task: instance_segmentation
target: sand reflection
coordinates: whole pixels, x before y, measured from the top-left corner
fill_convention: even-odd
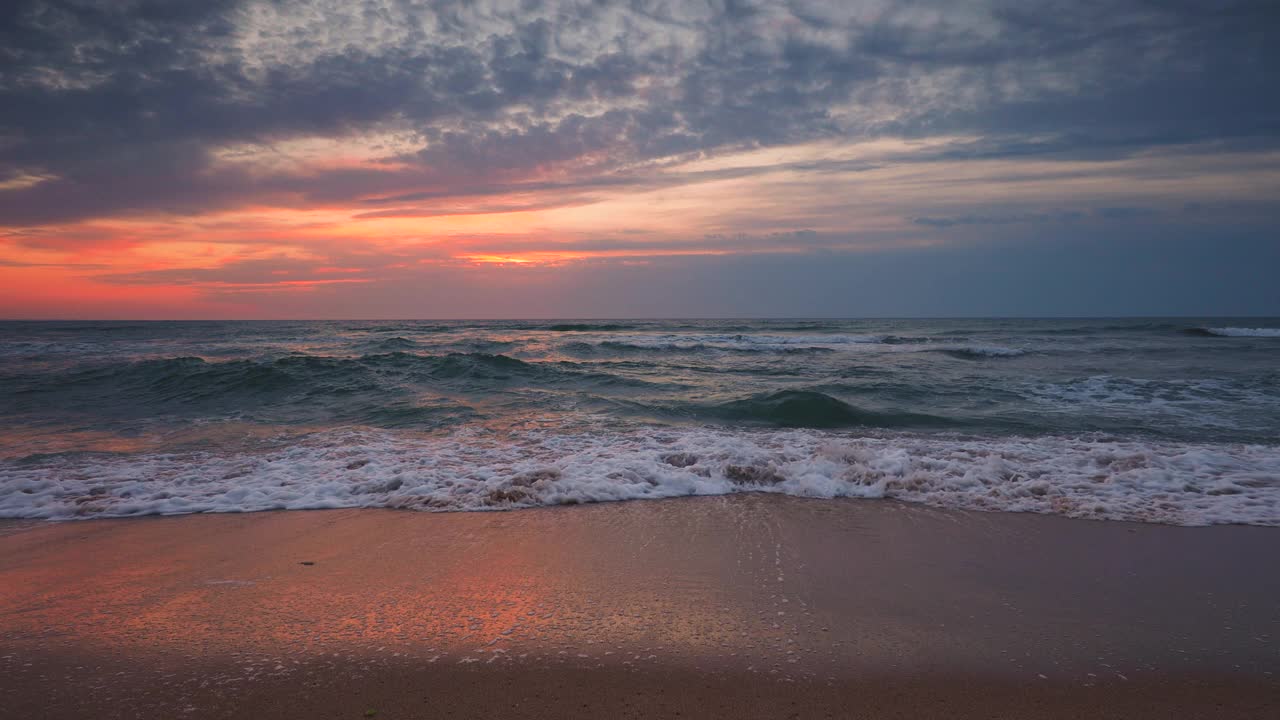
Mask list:
[[[196,656],[248,653],[285,657],[343,655],[399,657],[448,662],[490,662],[515,658],[636,662],[679,649],[683,654],[751,647],[765,635],[779,633],[777,622],[724,596],[725,583],[709,574],[723,562],[697,568],[645,535],[645,508],[602,507],[487,514],[425,514],[388,511],[293,512],[52,524],[12,536],[0,550],[0,630],[8,639],[66,643],[111,652],[156,651]]]

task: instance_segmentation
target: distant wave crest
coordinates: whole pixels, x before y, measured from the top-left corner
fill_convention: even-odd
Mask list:
[[[1280,338],[1280,328],[1256,328],[1234,327],[1193,328],[1193,333],[1208,336],[1229,337]]]
[[[634,325],[620,324],[603,324],[581,323],[561,323],[547,326],[545,329],[552,332],[610,332],[628,330],[634,328]]]

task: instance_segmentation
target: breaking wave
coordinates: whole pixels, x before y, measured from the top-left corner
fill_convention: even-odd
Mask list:
[[[231,413],[238,416],[277,421],[343,420],[384,426],[385,408],[413,408],[418,417],[433,424],[445,417],[438,410],[466,407],[443,397],[420,397],[436,388],[482,393],[497,392],[510,387],[540,387],[568,384],[586,388],[603,385],[650,386],[644,380],[610,375],[568,362],[528,362],[500,354],[472,353],[421,355],[395,351],[350,358],[298,355],[268,360],[209,361],[195,356],[112,364],[67,372],[2,378],[10,389],[0,400],[0,411],[19,412],[39,410],[52,405],[70,411],[97,409],[112,416],[133,415],[143,417],[166,413]],[[355,413],[354,409],[370,407],[370,414]],[[410,415],[402,415],[395,424],[404,425]]]
[[[1194,524],[1226,522],[1278,524],[1280,380],[1275,361],[1280,318],[1051,319],[1047,320],[591,320],[111,323],[0,323],[0,516],[55,518],[320,507],[398,507],[434,510],[472,510],[753,491],[820,497],[888,497],[943,506]]]
[[[1280,328],[1257,328],[1235,327],[1211,327],[1207,328],[1195,328],[1188,331],[1194,334],[1205,336],[1224,337],[1280,338]]]
[[[888,498],[949,508],[1047,513],[1084,518],[1200,525],[1223,523],[1280,525],[1280,448],[1254,445],[1169,444],[1076,437],[979,439],[893,435],[866,437],[810,430],[732,431],[692,428],[595,434],[531,433],[514,439],[463,429],[445,438],[415,439],[383,431],[330,432],[266,451],[232,453],[68,454],[0,463],[0,517],[54,519],[260,510],[371,507],[440,511],[469,511],[747,492],[769,492],[816,498]]]
[[[761,394],[747,398],[708,406],[692,406],[686,410],[695,417],[736,422],[759,423],[784,427],[811,428],[868,427],[885,428],[922,427],[938,427],[948,424],[943,419],[928,415],[905,412],[880,412],[865,410],[820,392],[800,390],[788,390]]]
[[[957,347],[939,348],[937,352],[956,358],[969,360],[1018,357],[1027,354],[1026,350],[994,346],[961,346]]]
[[[404,351],[420,347],[419,343],[403,337],[397,336],[371,342],[367,344],[369,348],[376,351],[387,352]]]

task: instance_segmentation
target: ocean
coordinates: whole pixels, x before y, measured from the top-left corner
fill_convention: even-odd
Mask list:
[[[761,491],[815,498],[888,498],[943,507],[1191,525],[1230,523],[1280,525],[1280,318],[1186,319],[693,320],[180,322],[1,322],[0,330],[0,517],[61,519],[284,509],[375,507],[433,511],[472,511]]]

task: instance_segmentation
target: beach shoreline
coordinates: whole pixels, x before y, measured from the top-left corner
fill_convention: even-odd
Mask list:
[[[349,510],[184,516],[39,524],[0,522],[0,703],[38,717],[363,717],[493,717],[715,716],[726,717],[916,717],[938,714],[1007,717],[1263,717],[1280,707],[1279,578],[1264,572],[1280,540],[1277,528],[1227,526],[1193,528],[937,509],[889,501],[808,500],[763,493],[486,513],[419,513],[389,510]]]

